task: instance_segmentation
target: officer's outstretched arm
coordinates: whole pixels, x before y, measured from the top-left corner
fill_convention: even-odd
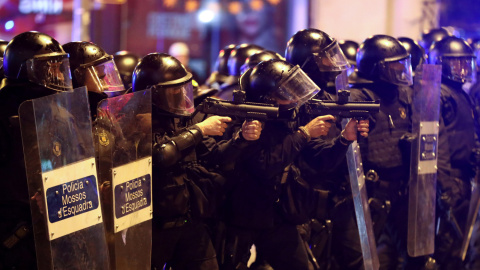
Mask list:
[[[187,131],[183,132],[167,141],[163,143],[156,143],[153,148],[154,162],[161,167],[169,167],[175,164],[189,154],[196,145],[202,141],[203,136],[222,136],[227,126],[226,122],[230,122],[232,118],[219,116],[212,116],[201,122],[188,128]]]

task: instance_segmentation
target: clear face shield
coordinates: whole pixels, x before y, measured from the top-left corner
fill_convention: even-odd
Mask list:
[[[83,81],[88,90],[88,91],[107,94],[109,97],[116,96],[122,94],[125,90],[124,85],[121,79],[120,75],[112,58],[112,59],[93,66],[85,67],[80,67],[75,70],[75,74],[77,81]]]
[[[313,53],[313,55],[306,60],[302,66],[302,69],[309,61],[313,61],[317,66],[319,70],[325,72],[338,71],[340,72],[346,70],[351,66],[348,62],[348,59],[344,56],[343,52],[340,47],[335,40],[332,46],[323,52],[319,53]]]
[[[29,81],[43,86],[52,89],[59,91],[67,91],[72,90],[72,82],[69,63],[68,54],[62,54],[64,55],[52,56],[37,56],[33,58],[26,61],[26,67],[28,79]]]
[[[476,62],[474,58],[470,57],[442,57],[442,73],[448,78],[452,80],[464,83],[467,82],[473,82],[475,78]]]
[[[194,108],[193,87],[191,80],[186,83],[181,85],[169,86],[161,85],[157,85],[150,87],[152,94],[152,103],[160,109],[172,114],[180,116],[190,116],[194,112]]]
[[[299,107],[314,96],[320,91],[319,87],[315,84],[301,68],[297,64],[292,70],[290,75],[285,79],[281,81],[277,91],[268,98],[275,100],[280,105],[289,105],[286,107]]]
[[[413,84],[412,74],[411,57],[409,57],[395,61],[381,62],[379,66],[380,72],[380,79],[396,85],[402,85],[409,86]]]

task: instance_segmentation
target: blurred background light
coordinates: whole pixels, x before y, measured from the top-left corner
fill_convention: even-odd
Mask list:
[[[13,29],[14,25],[14,21],[12,20],[10,20],[6,22],[4,28],[5,26],[5,30],[9,31],[9,30]]]
[[[214,17],[215,17],[215,13],[211,10],[206,9],[199,12],[198,17],[199,20],[204,23],[208,23],[212,21],[213,21]]]

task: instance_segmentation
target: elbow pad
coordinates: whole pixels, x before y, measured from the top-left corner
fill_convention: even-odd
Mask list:
[[[176,163],[189,153],[189,151],[195,147],[203,138],[202,134],[200,130],[194,126],[190,129],[174,137],[169,141],[162,144],[156,144],[153,149],[154,155],[158,158],[157,160],[158,164],[160,164],[164,167],[168,167]]]
[[[202,141],[203,136],[200,130],[195,126],[194,126],[187,130],[187,131],[183,132],[177,136],[173,137],[172,140],[175,144],[177,148],[180,152],[185,152],[183,151],[188,150],[195,146],[200,142]]]

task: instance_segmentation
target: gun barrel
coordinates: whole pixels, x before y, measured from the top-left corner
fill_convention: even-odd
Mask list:
[[[334,101],[311,100],[306,103],[304,109],[307,114],[318,116],[323,115],[331,114],[337,116],[348,118],[365,118],[372,114],[379,112],[380,108],[380,103],[377,101],[354,102],[350,102],[342,104],[339,104]]]
[[[213,99],[207,99],[201,104],[196,109],[203,112],[203,113],[210,114],[233,117],[249,119],[265,120],[278,118],[279,112],[278,107],[269,104],[247,103],[234,103],[229,101],[225,101]]]

